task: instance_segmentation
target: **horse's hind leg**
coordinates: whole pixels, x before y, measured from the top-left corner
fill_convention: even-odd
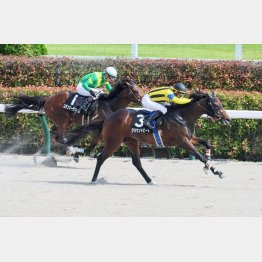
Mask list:
[[[98,135],[94,136],[91,140],[91,141],[89,145],[86,149],[88,154],[89,154],[90,157],[95,157],[95,152],[93,151],[97,145],[99,141],[100,139],[101,141],[101,135]]]
[[[131,153],[132,157],[132,162],[134,166],[135,166],[146,181],[149,184],[153,184],[152,180],[151,179],[144,170],[141,163],[140,158],[140,152],[139,143],[137,140],[129,138],[127,138],[124,142],[127,146]]]

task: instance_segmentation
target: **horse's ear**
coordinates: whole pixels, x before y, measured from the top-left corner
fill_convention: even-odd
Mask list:
[[[212,89],[211,96],[214,97],[216,96],[216,94]]]
[[[128,87],[132,87],[132,83],[131,85],[130,81],[126,81],[125,83],[127,86]]]
[[[208,97],[210,98],[214,98],[216,96],[214,91],[212,89],[211,93],[207,93]]]

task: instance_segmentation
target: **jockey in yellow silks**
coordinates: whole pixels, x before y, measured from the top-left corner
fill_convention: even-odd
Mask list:
[[[151,123],[149,123],[153,120],[155,120],[167,112],[167,108],[163,105],[160,103],[186,104],[191,102],[191,99],[180,97],[179,98],[180,94],[184,94],[187,93],[187,89],[183,83],[178,83],[173,86],[165,87],[160,87],[152,89],[146,94],[143,97],[141,102],[142,102],[143,107],[152,110],[157,110],[154,113],[144,120],[144,124],[151,129],[153,129],[153,127]]]

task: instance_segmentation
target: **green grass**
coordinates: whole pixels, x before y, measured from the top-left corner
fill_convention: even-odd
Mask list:
[[[138,57],[145,57],[168,58],[181,58],[204,59],[222,59],[226,60],[235,59],[235,44],[162,44],[142,44],[138,46]],[[79,56],[95,56],[118,57],[131,57],[131,44],[46,44],[49,55]],[[242,47],[242,56],[243,60],[262,60],[262,44],[244,44]]]

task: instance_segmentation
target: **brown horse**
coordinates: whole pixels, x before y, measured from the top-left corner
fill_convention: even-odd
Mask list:
[[[202,144],[209,150],[212,146],[205,140],[193,136],[195,123],[200,116],[206,114],[215,120],[221,120],[225,124],[229,123],[230,119],[223,107],[221,102],[217,96],[199,92],[191,94],[192,102],[186,105],[176,106],[167,106],[168,110],[166,114],[162,117],[162,121],[158,130],[164,146],[177,146],[186,150],[205,164],[204,170],[210,170],[221,178],[223,178],[223,173],[213,167],[208,157],[202,155],[193,145]],[[92,181],[94,184],[97,179],[99,171],[104,161],[124,143],[127,146],[131,153],[133,165],[136,167],[147,183],[152,184],[152,180],[144,170],[141,164],[139,143],[155,145],[154,133],[150,132],[143,124],[144,115],[142,111],[138,111],[130,109],[122,109],[110,115],[104,122],[85,126],[84,131],[102,132],[102,138],[104,142],[104,148],[97,158],[97,162]],[[74,132],[79,132],[81,137],[81,130],[80,128]]]
[[[120,80],[115,86],[109,95],[101,95],[98,99],[93,102],[95,104],[91,107],[95,109],[86,116],[84,116],[64,109],[64,104],[72,92],[66,91],[59,92],[49,96],[29,96],[21,95],[14,98],[13,104],[9,105],[5,107],[5,112],[7,116],[14,116],[20,109],[44,110],[47,117],[54,123],[55,127],[52,131],[55,132],[55,138],[56,142],[63,144],[66,142],[63,136],[63,132],[70,127],[71,124],[82,125],[84,117],[90,123],[103,120],[116,110],[127,107],[130,102],[136,102],[140,100],[143,95],[142,91],[132,80]],[[90,148],[94,148],[100,138],[96,135],[91,142]]]

